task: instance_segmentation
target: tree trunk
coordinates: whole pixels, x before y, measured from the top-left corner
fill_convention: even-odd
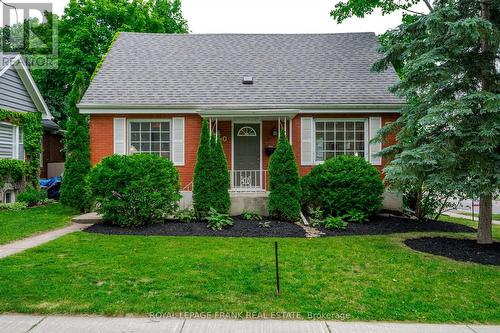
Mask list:
[[[480,244],[490,244],[493,242],[492,235],[492,193],[486,195],[484,194],[480,196],[480,207],[478,229],[478,235],[477,242]],[[481,91],[490,91],[492,85],[490,81],[491,79],[491,73],[495,68],[494,62],[492,61],[482,70],[481,77]],[[491,0],[481,0],[481,18],[488,21],[491,21]],[[487,36],[481,36],[481,49],[483,57],[488,55],[490,47]]]
[[[480,244],[490,244],[493,242],[492,235],[492,194],[482,195],[480,198],[480,205],[479,218],[478,231],[477,242]]]

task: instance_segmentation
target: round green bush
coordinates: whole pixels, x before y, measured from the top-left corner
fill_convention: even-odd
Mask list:
[[[370,164],[363,158],[347,155],[343,155],[335,158],[329,159],[322,164],[315,166],[310,173],[302,178],[301,183],[303,193],[302,202],[305,207],[321,208],[327,214],[333,216],[341,216],[353,210],[357,210],[373,216],[382,206],[382,195],[384,188],[380,174],[375,167]]]
[[[156,155],[148,154],[135,154],[130,156],[124,156],[114,155],[106,158],[91,171],[89,180],[91,185],[92,193],[95,197],[97,204],[97,210],[106,222],[122,226],[138,226],[155,223],[161,221],[163,217],[174,214],[177,209],[180,198],[180,189],[178,172],[171,161]]]

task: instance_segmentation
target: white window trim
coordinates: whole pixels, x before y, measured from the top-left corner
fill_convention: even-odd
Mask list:
[[[168,159],[172,161],[172,156],[173,150],[172,152],[173,144],[173,136],[172,119],[168,118],[145,119],[129,119],[131,118],[127,119],[127,123],[126,146],[126,155],[131,155],[130,151],[131,133],[131,123],[144,122],[168,122],[169,124],[169,132],[170,155]]]
[[[313,165],[318,165],[323,163],[326,161],[318,161],[316,158],[316,122],[342,122],[351,121],[364,122],[364,156],[365,160],[369,161],[369,142],[368,137],[369,133],[368,129],[369,123],[369,118],[313,118],[313,161]]]

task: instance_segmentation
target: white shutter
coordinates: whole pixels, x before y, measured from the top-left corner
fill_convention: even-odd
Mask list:
[[[0,123],[0,158],[14,158],[15,156],[14,144],[15,136],[14,126],[8,123]]]
[[[307,117],[302,117],[301,120],[301,165],[312,165],[314,162],[314,151],[313,147],[314,143],[313,136],[314,138],[314,127],[313,118]]]
[[[114,118],[114,154],[123,155],[127,154],[126,153],[126,118]]]
[[[171,158],[174,165],[179,166],[183,166],[185,162],[184,159],[184,144],[185,134],[184,125],[185,119],[182,117],[173,117],[172,120],[172,147]]]
[[[370,155],[370,161],[372,165],[381,165],[382,163],[382,159],[383,158],[374,156],[374,155],[382,150],[382,145],[381,141],[376,143],[370,143],[369,147],[370,147],[369,151]],[[371,141],[376,135],[379,129],[381,128],[382,124],[381,117],[370,117],[369,120],[369,140]]]

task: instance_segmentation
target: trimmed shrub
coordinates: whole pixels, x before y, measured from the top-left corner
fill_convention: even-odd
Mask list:
[[[193,206],[196,213],[199,218],[205,218],[208,214],[211,207],[211,197],[213,188],[212,181],[212,171],[211,173],[212,166],[210,137],[209,133],[208,122],[204,119],[202,123],[202,127],[197,154],[197,160],[194,172],[193,187]]]
[[[88,175],[91,169],[90,158],[90,139],[88,119],[86,115],[79,114],[76,105],[80,100],[85,90],[85,78],[80,71],[74,80],[73,87],[68,97],[67,106],[68,121],[67,122],[67,133],[65,136],[65,143],[66,157],[64,173],[61,186],[60,202],[65,205],[76,209],[82,212],[88,211],[92,205],[92,199],[88,179]]]
[[[213,188],[211,198],[212,203],[210,207],[214,208],[217,212],[224,214],[228,214],[231,206],[231,202],[229,193],[230,179],[227,160],[223,149],[222,142],[216,135],[212,135],[211,139],[212,167],[212,176]]]
[[[375,167],[370,164],[364,158],[347,155],[329,159],[322,164],[315,166],[308,175],[302,178],[303,205],[310,207],[318,207],[324,211],[325,215],[338,216],[342,216],[350,212],[357,211],[365,214],[369,216],[375,214],[382,206],[382,195],[384,187],[379,173]]]
[[[212,207],[217,213],[228,214],[231,205],[229,191],[230,179],[226,157],[224,153],[221,140],[214,135],[210,136],[207,120],[203,120],[199,146],[197,156],[197,160],[194,173],[193,188],[193,205],[198,217],[203,219],[207,217]]]
[[[139,226],[158,222],[168,215],[172,215],[177,211],[180,194],[179,175],[172,162],[157,155],[149,154],[137,154],[129,156],[114,155],[106,158],[93,169],[90,175],[90,180],[92,191],[98,205],[97,211],[102,214],[106,222],[122,226]]]
[[[298,169],[292,148],[285,134],[284,130],[281,130],[280,137],[276,149],[271,156],[269,164],[269,183],[270,191],[268,208],[270,216],[277,219],[288,221],[298,221],[300,217],[301,208],[300,204],[301,192]]]
[[[38,190],[33,188],[28,188],[23,192],[22,192],[17,195],[17,199],[18,201],[26,203],[28,207],[30,207],[38,205],[43,202],[47,199],[47,192],[42,190]]]

